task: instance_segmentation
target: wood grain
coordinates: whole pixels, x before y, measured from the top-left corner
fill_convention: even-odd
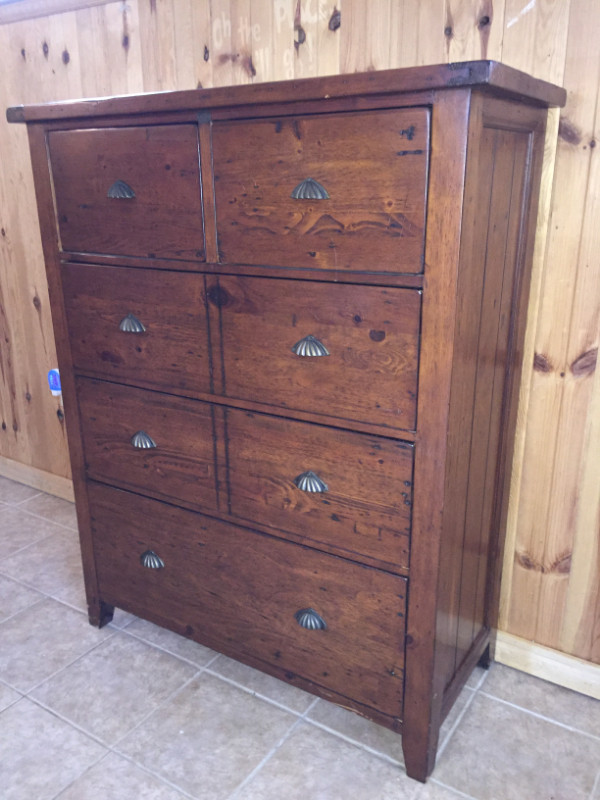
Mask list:
[[[363,36],[358,2],[331,3],[316,24],[318,73],[353,72],[376,54],[375,68],[429,64],[468,57],[495,58],[545,79],[569,85],[569,105],[562,118],[552,216],[552,235],[545,256],[544,277],[531,299],[530,330],[534,332],[539,309],[538,355],[544,355],[552,370],[545,374],[533,369],[533,354],[525,366],[526,383],[534,381],[519,414],[519,437],[527,441],[515,466],[516,483],[511,540],[518,542],[517,550],[545,569],[526,569],[508,553],[502,626],[585,658],[600,658],[592,646],[600,619],[597,596],[598,500],[598,449],[593,446],[600,391],[597,377],[576,380],[569,366],[595,346],[594,307],[598,277],[597,260],[583,254],[593,252],[593,222],[583,227],[583,219],[593,220],[599,177],[590,168],[597,131],[599,9],[593,0],[529,4],[514,0],[493,3],[493,14],[482,0],[416,3],[412,0],[369,3],[369,32]],[[228,52],[227,27],[237,28],[241,21],[234,3],[156,2],[155,18],[148,13],[150,2],[98,3],[89,0],[32,0],[0,8],[1,67],[0,102],[3,107],[26,103],[132,93],[173,86],[183,89],[242,81],[246,76],[233,70],[231,60],[219,61]],[[0,122],[0,146],[4,155],[0,177],[0,223],[6,233],[0,240],[0,284],[2,288],[2,355],[4,370],[0,379],[0,411],[7,428],[0,431],[0,451],[4,457],[65,477],[69,472],[65,426],[57,417],[58,405],[46,389],[45,374],[56,362],[24,130]],[[275,2],[267,15],[263,1],[251,0],[250,19],[260,29],[249,45],[256,81],[289,79],[295,77],[295,0]],[[547,352],[549,337],[541,330],[566,331],[568,345]],[[572,549],[571,571],[555,574],[545,568]],[[334,33],[328,28],[334,5],[340,12],[340,25]],[[375,39],[387,26],[391,33],[384,47]],[[538,615],[544,583],[549,587],[542,605],[548,610]],[[491,16],[490,24],[479,28],[481,16]],[[579,444],[564,457],[571,438]],[[190,18],[194,27],[192,37],[184,28]],[[544,191],[549,198],[552,180],[550,174]],[[534,610],[521,617],[519,609]]]
[[[92,523],[96,538],[100,585],[106,599],[149,619],[174,622],[181,632],[210,647],[217,647],[239,657],[250,656],[282,666],[292,682],[298,674],[325,688],[347,687],[348,695],[392,718],[402,718],[404,613],[406,600],[406,579],[355,564],[154,501],[98,485],[89,486],[94,509]],[[327,630],[305,630],[296,623],[295,612],[312,606],[326,622]],[[139,556],[150,548],[166,563],[164,569],[143,569]]]

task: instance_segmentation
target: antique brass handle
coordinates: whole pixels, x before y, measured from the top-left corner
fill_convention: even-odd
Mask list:
[[[133,435],[130,441],[133,447],[137,449],[152,449],[157,447],[156,442],[148,434],[141,430]]]
[[[311,334],[309,334],[294,344],[291,350],[297,355],[303,357],[317,357],[331,355],[324,344]]]
[[[313,471],[309,470],[297,476],[294,480],[294,484],[302,491],[310,493],[324,493],[328,491],[328,485],[317,475]]]
[[[148,550],[141,554],[140,559],[141,564],[145,567],[151,569],[160,569],[165,567],[165,563],[153,550]]]
[[[120,321],[119,328],[122,332],[138,334],[145,332],[146,328],[140,320],[131,313],[129,313]]]
[[[307,199],[318,200],[329,199],[330,196],[324,186],[312,178],[308,177],[302,181],[292,190],[291,195],[292,199]]]
[[[107,197],[111,199],[132,199],[136,197],[135,191],[124,181],[119,179],[114,182],[107,192]]]
[[[308,630],[326,630],[327,626],[325,621],[313,608],[299,609],[294,615],[296,620],[300,626]]]

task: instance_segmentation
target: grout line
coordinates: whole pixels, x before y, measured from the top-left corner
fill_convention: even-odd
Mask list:
[[[446,735],[442,743],[438,747],[438,751],[436,757],[436,761],[441,757],[451,738],[455,732],[474,700],[478,692],[469,689],[470,694],[464,707],[457,717],[457,718]]]
[[[176,698],[178,694],[185,690],[188,686],[202,674],[205,669],[199,668],[195,673],[180,686],[175,689],[160,703],[155,708],[150,711],[130,729],[113,743],[113,745],[109,745],[110,749],[116,752],[120,755],[124,755],[121,751],[117,749],[122,742],[155,714]]]
[[[600,785],[600,771],[599,771],[594,782],[589,798],[589,800],[596,800],[596,790]]]
[[[446,784],[439,780],[434,778],[429,778],[428,781],[433,783],[455,794],[460,798],[464,798],[464,800],[479,800],[473,796],[466,793],[448,784]],[[416,797],[415,800],[419,800]]]
[[[131,757],[119,751],[117,751],[111,748],[110,753],[129,762],[133,766],[156,779],[161,783],[166,785],[190,800],[200,800],[197,796],[191,794],[181,786],[174,783],[164,776],[141,763],[136,761]],[[59,798],[55,798],[55,800],[59,800]]]
[[[0,626],[8,622],[13,619],[20,614],[25,612],[29,610],[34,606],[44,602],[47,598],[42,595],[38,599],[34,600],[31,604],[19,610],[8,616],[0,621]],[[28,589],[31,587],[23,587]]]
[[[342,733],[324,724],[307,717],[306,722],[328,733],[381,759],[384,760],[394,766],[405,770],[405,766],[403,762],[392,757]],[[398,734],[398,744],[401,748],[401,736]]]
[[[26,508],[21,508],[19,503],[19,510],[23,511],[34,518],[48,522],[72,533],[78,534],[78,528],[67,525],[58,521],[51,517],[42,515],[32,511]],[[28,502],[35,498],[29,498],[22,503]]]
[[[108,743],[95,734],[84,728],[79,724],[75,722],[44,702],[32,696],[27,695],[26,698],[28,700],[79,732],[95,742],[105,748],[105,752],[103,756],[107,754],[111,749]]]
[[[218,658],[219,654],[213,651],[214,655],[208,660],[206,664],[201,665],[179,654],[174,652],[166,647],[151,641],[133,632],[127,630],[128,625],[123,628],[115,628],[120,632],[124,633],[142,643],[152,647],[192,666],[197,670],[204,670]],[[189,641],[194,641],[192,640],[187,640],[185,636],[180,638]]]
[[[113,637],[115,633],[110,633],[88,649],[81,653],[71,661],[58,669],[34,685],[24,692],[27,697],[30,697],[30,693],[33,692],[47,682],[51,680],[64,671],[77,663],[96,649],[103,645]]]
[[[280,709],[293,714],[298,717],[302,718],[312,706],[312,702],[306,712],[300,712],[291,708],[260,693],[232,679],[222,675],[209,668],[207,664],[205,671],[212,676],[245,692],[246,693],[256,697]]]
[[[228,796],[227,800],[235,800],[244,787],[248,785],[279,749],[292,734],[296,728],[300,726],[302,722],[306,720],[306,716],[318,701],[318,698],[315,698],[302,715],[297,718],[286,732],[268,753]]]
[[[16,507],[21,505],[41,495],[45,494],[44,492],[40,491],[35,494],[22,500],[15,503],[8,503],[6,504],[12,507]]]
[[[490,669],[493,669],[492,664],[488,669],[484,669],[482,674],[479,678],[475,686],[474,687],[470,687],[466,685],[464,688],[468,688],[475,692],[478,692],[488,677],[490,673]]]
[[[478,694],[487,698],[498,702],[542,720],[551,723],[571,732],[580,734],[600,743],[600,736],[595,735],[583,730],[567,725],[567,724],[532,710],[495,696],[483,691]]]
[[[72,780],[60,789],[50,800],[60,800],[61,795],[77,782],[80,779],[86,775],[89,771],[97,766],[110,755],[110,751],[108,750],[100,756],[97,760],[90,764],[78,775]]]

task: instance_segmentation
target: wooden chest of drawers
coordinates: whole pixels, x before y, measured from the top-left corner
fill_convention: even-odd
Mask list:
[[[498,555],[502,543],[547,106],[564,103],[564,91],[492,62],[473,63],[283,83],[9,109],[10,121],[27,121],[64,392],[90,619],[102,626],[119,606],[352,709],[401,733],[408,775],[424,780],[434,766],[439,726],[475,664],[489,660],[497,599]]]

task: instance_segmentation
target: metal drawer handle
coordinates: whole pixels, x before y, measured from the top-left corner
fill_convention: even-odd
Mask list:
[[[325,621],[313,608],[305,608],[298,611],[293,615],[300,626],[308,630],[326,630],[327,626]]]
[[[295,344],[291,349],[297,355],[303,357],[317,357],[330,355],[330,353],[324,344],[311,334],[309,334]]]
[[[125,181],[118,179],[113,184],[108,190],[107,197],[111,199],[132,199],[136,197],[135,191]]]
[[[148,550],[141,554],[140,559],[141,564],[145,567],[151,569],[160,569],[165,567],[165,563],[153,550]]]
[[[156,442],[148,434],[141,430],[133,435],[130,441],[133,447],[137,449],[152,449],[157,447]]]
[[[317,181],[309,177],[308,177],[302,181],[292,190],[291,195],[292,199],[309,199],[318,200],[329,199],[329,194],[323,185]]]
[[[145,333],[146,329],[142,322],[136,317],[132,313],[128,313],[121,321],[118,328],[123,332],[136,334]]]
[[[309,470],[297,476],[294,480],[294,484],[302,491],[312,493],[324,493],[328,491],[328,485],[320,478],[313,471]]]

